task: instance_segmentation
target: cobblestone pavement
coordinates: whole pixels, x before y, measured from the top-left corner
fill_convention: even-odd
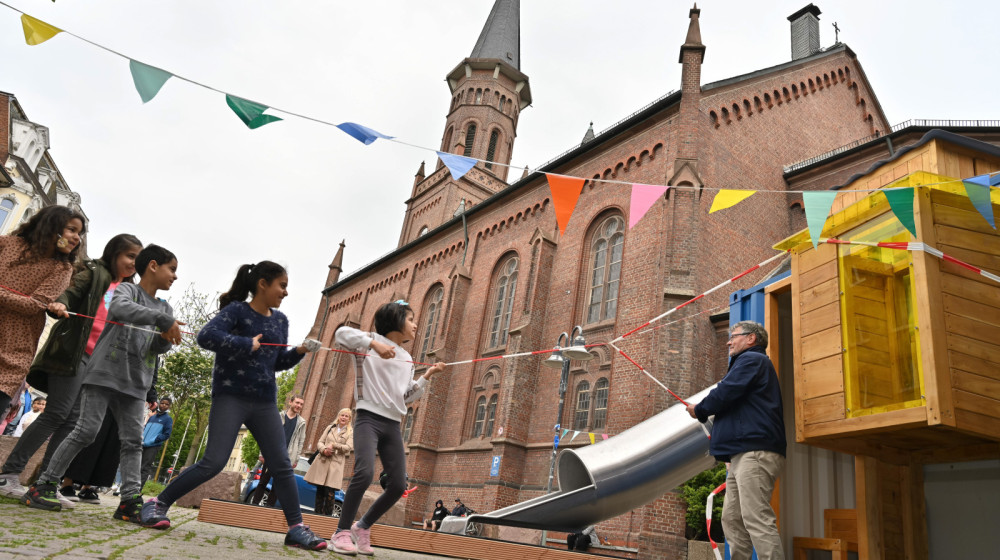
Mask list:
[[[73,511],[49,512],[32,509],[0,497],[0,559],[56,558],[60,560],[95,559],[192,559],[225,560],[273,558],[341,558],[332,552],[313,552],[284,547],[282,534],[216,525],[197,521],[198,510],[175,507],[170,510],[172,527],[165,531],[147,529],[111,518],[119,499],[102,495],[103,504],[77,504]],[[443,557],[377,548],[375,558],[379,560],[429,560]]]

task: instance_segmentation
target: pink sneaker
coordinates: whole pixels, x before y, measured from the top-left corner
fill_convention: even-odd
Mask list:
[[[361,529],[356,521],[352,526],[350,532],[355,541],[357,553],[363,555],[372,556],[374,552],[371,546],[370,537],[370,529]]]
[[[332,548],[334,552],[341,554],[354,556],[356,554],[357,550],[352,540],[352,536],[350,531],[339,530],[332,536]]]

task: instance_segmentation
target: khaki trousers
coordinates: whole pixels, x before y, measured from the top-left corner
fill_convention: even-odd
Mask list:
[[[759,560],[783,560],[784,556],[778,531],[776,517],[770,503],[776,480],[785,463],[785,457],[770,451],[749,451],[732,457],[727,479],[726,493],[722,515],[722,524],[730,550],[732,560],[749,560],[755,549]]]

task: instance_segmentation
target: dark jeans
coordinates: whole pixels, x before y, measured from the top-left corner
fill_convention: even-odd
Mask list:
[[[261,468],[260,477],[258,483],[251,498],[251,503],[256,505],[260,503],[264,494],[267,490],[267,484],[272,480],[272,474],[266,464]],[[278,500],[278,492],[277,485],[273,484],[269,494],[268,507],[276,507]]]
[[[330,515],[332,514],[335,501],[335,494],[337,489],[321,485],[316,485],[316,496],[314,510],[317,515]]]
[[[384,470],[388,475],[388,482],[385,489],[359,521],[361,528],[368,528],[373,524],[395,504],[406,489],[406,457],[400,429],[400,423],[364,410],[358,410],[354,431],[354,446],[355,458],[354,471],[344,499],[338,530],[350,530],[365,492],[373,480],[376,448]]]
[[[45,452],[41,466],[41,473],[46,470],[53,454],[67,436],[74,428],[79,417],[80,407],[79,397],[84,371],[89,357],[85,353],[75,376],[64,376],[48,374],[48,390],[46,408],[23,433],[0,469],[4,473],[21,473],[32,456],[51,436],[51,440]],[[4,408],[0,402],[0,411]]]
[[[142,462],[141,479],[143,484],[155,474],[163,447],[163,445],[156,445],[158,446],[147,447],[143,447],[142,456]]]
[[[102,425],[93,442],[78,453],[65,472],[64,477],[71,479],[76,483],[99,487],[109,487],[114,483],[120,464],[120,454],[121,446],[118,434],[118,426],[112,414],[106,414]]]
[[[272,473],[274,484],[280,495],[287,497],[281,504],[289,527],[301,523],[302,519],[297,488],[288,454],[282,422],[275,402],[256,402],[229,395],[220,395],[213,397],[209,419],[208,440],[204,456],[197,464],[183,470],[158,496],[158,500],[168,507],[180,498],[221,472],[226,465],[235,443],[241,426],[245,424],[258,443],[262,454]]]

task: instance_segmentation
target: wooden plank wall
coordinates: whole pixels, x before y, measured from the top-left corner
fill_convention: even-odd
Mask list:
[[[957,428],[1000,440],[1000,284],[953,264],[940,261],[940,286],[947,342],[947,354],[956,424]],[[954,257],[994,273],[1000,272],[1000,236],[972,206],[968,197],[932,190],[931,198],[934,220],[934,233],[937,248]],[[998,206],[993,204],[995,215],[999,215]]]
[[[796,337],[795,370],[795,403],[797,439],[802,440],[808,432],[808,425],[845,419],[842,340],[839,295],[837,250],[835,245],[824,244],[815,249],[809,249],[793,257],[793,329],[800,335]]]

